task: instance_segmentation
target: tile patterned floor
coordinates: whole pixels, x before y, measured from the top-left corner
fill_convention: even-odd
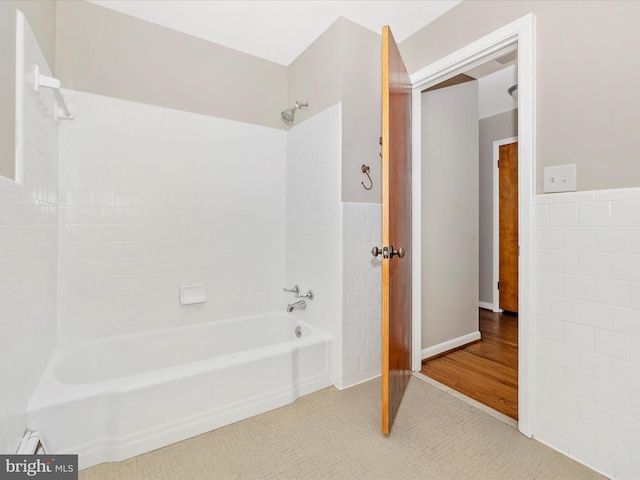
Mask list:
[[[300,398],[293,404],[119,463],[105,463],[80,472],[80,480],[128,480],[297,479],[581,479],[605,478],[543,445],[522,435],[515,429],[439,389],[415,377],[410,382],[390,437],[380,434],[380,380],[376,379],[343,391],[331,388]]]

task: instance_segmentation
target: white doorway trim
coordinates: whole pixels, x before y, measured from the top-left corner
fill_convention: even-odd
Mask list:
[[[495,312],[500,312],[499,303],[499,291],[498,287],[499,275],[499,242],[500,238],[499,233],[499,171],[498,167],[499,153],[499,147],[503,145],[514,143],[518,141],[518,136],[493,141],[493,213],[492,217],[493,221],[492,228],[493,244],[492,248],[493,254],[493,301],[492,310]]]
[[[413,91],[412,108],[412,168],[413,174],[412,221],[413,227],[412,246],[412,310],[413,324],[412,367],[416,372],[421,370],[421,247],[421,91],[462,71],[487,60],[488,56],[495,54],[504,48],[518,44],[518,89],[519,107],[518,112],[519,160],[518,164],[519,186],[519,241],[520,247],[519,270],[519,341],[518,370],[519,384],[518,391],[519,431],[528,437],[532,436],[532,309],[533,203],[535,191],[535,123],[534,82],[534,15],[528,14],[411,75]]]

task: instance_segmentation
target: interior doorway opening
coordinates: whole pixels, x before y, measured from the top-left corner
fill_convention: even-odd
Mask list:
[[[517,371],[518,252],[517,143],[502,141],[504,137],[517,135],[517,100],[510,93],[511,85],[517,85],[517,45],[510,45],[485,62],[422,91],[422,300],[422,364],[421,373],[517,421]],[[498,157],[494,157],[496,141]],[[498,292],[496,303],[493,290]]]
[[[518,223],[519,229],[518,285],[519,289],[518,310],[518,351],[517,355],[518,389],[518,429],[527,436],[531,436],[531,363],[531,339],[532,255],[532,213],[535,171],[534,156],[533,44],[533,15],[527,15],[412,75],[414,91],[413,111],[414,123],[414,166],[414,246],[421,245],[423,236],[421,202],[422,192],[421,188],[422,174],[421,113],[421,92],[447,79],[481,65],[504,54],[504,48],[509,47],[518,49],[518,134],[519,138],[518,181]],[[419,248],[414,248],[413,326],[414,330],[413,369],[419,372],[422,362],[422,312],[423,308],[421,268],[423,259]]]

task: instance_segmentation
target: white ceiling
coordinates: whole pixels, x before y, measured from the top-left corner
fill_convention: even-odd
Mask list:
[[[459,3],[461,0],[364,1],[296,0],[273,1],[266,0],[88,0],[93,3],[160,25],[287,66],[331,25],[338,17],[342,16],[375,32],[380,32],[382,26],[389,24],[397,42],[402,41]]]

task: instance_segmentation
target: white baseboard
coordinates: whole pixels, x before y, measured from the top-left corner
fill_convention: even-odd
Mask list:
[[[495,306],[491,303],[480,301],[479,302],[479,308],[482,308],[490,310],[496,313],[501,313],[502,311],[501,309]]]
[[[465,345],[472,342],[479,340],[481,337],[480,331],[476,331],[447,341],[421,350],[421,357],[423,360],[445,352]]]
[[[346,384],[340,384],[342,385],[335,384],[334,387],[341,391],[348,389],[369,381],[379,377],[381,376],[381,372],[380,374],[376,374],[370,377],[359,380],[353,383]]]

